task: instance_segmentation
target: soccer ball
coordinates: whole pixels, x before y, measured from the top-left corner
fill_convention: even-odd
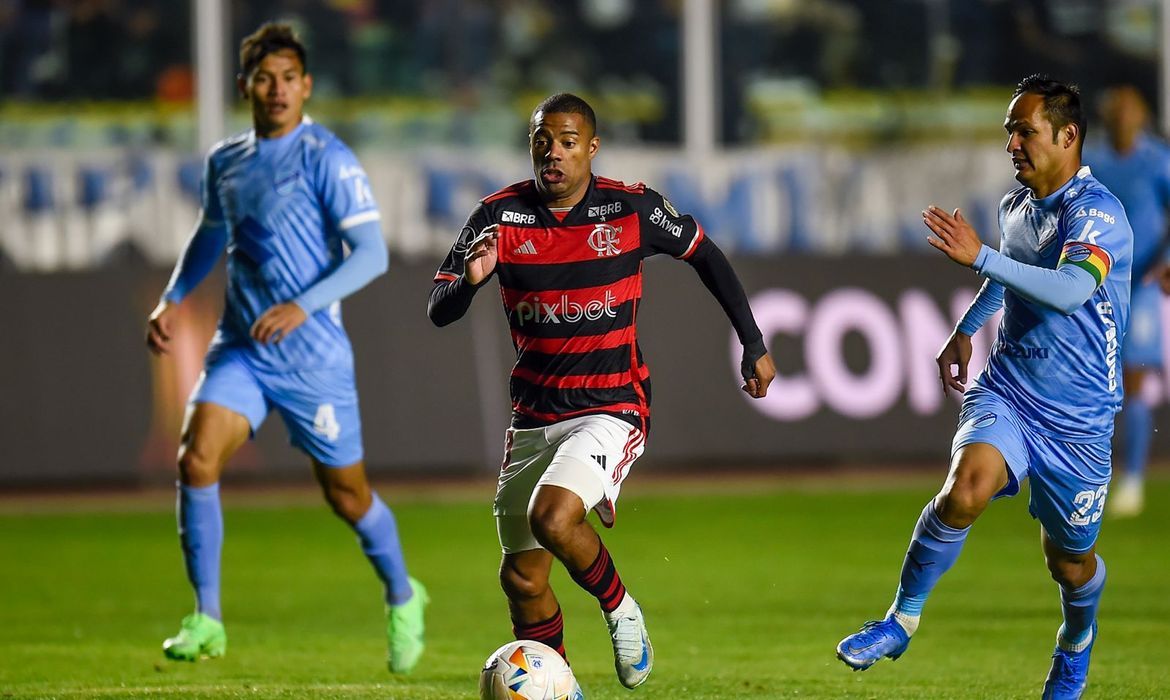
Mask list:
[[[479,688],[481,700],[585,700],[569,666],[557,651],[546,645],[532,640],[518,640],[504,645],[491,654],[485,663],[480,676]]]

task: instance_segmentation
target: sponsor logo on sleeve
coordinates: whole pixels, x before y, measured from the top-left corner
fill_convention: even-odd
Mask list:
[[[683,229],[681,224],[676,223],[672,220],[659,208],[655,208],[654,212],[650,215],[650,221],[675,237],[680,239]]]

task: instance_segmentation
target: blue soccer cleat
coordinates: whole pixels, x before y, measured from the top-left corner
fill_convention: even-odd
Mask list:
[[[883,620],[866,622],[859,631],[843,639],[837,646],[837,657],[854,670],[864,671],[885,656],[895,661],[905,652],[910,642],[910,637],[902,626],[890,615]]]
[[[1052,664],[1043,688],[1042,700],[1080,700],[1086,686],[1091,652],[1097,636],[1097,624],[1093,623],[1092,637],[1087,647],[1079,652],[1072,652],[1062,649],[1058,644],[1052,656]]]

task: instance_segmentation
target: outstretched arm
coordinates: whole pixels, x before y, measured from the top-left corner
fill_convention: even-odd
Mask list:
[[[986,246],[957,208],[952,214],[931,205],[923,214],[924,222],[937,238],[928,238],[928,242],[959,264],[971,267],[984,276],[1001,284],[1027,299],[1068,315],[1087,302],[1101,281],[1083,267],[1076,264],[1064,264],[1064,256],[1056,269],[1043,268],[1018,262]]]
[[[720,249],[708,238],[704,237],[687,261],[695,269],[704,285],[716,299],[727,315],[744,349],[741,364],[741,373],[745,381],[741,389],[754,398],[760,398],[766,395],[768,386],[775,376],[775,367],[766,347],[742,286],[730,264]]]
[[[228,232],[224,223],[208,223],[201,210],[199,219],[174,269],[171,277],[158,303],[148,318],[146,341],[149,348],[156,354],[169,354],[173,327],[173,313],[182,300],[204,279],[217,262],[226,245]]]

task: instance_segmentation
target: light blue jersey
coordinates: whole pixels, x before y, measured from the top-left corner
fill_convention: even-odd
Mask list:
[[[1099,144],[1086,150],[1085,161],[1092,167],[1093,175],[1112,192],[1123,205],[1134,234],[1133,281],[1135,285],[1160,261],[1160,254],[1167,232],[1167,212],[1170,208],[1170,148],[1164,143],[1148,136],[1140,136],[1130,154],[1121,155],[1106,144]]]
[[[1026,265],[1052,270],[1071,265],[1089,273],[1097,286],[1087,301],[1073,309],[1059,310],[1033,301],[1010,289],[1003,289],[1004,311],[997,340],[984,371],[976,378],[973,389],[991,391],[1012,405],[1036,432],[1066,442],[1098,442],[1112,435],[1114,415],[1120,408],[1123,394],[1119,350],[1129,319],[1133,235],[1121,203],[1083,167],[1063,188],[1043,199],[1035,199],[1027,187],[1016,188],[1002,200],[999,215],[1002,255]]]
[[[242,350],[242,358],[267,373],[352,367],[352,349],[341,320],[339,297],[345,294],[324,294],[314,285],[334,272],[345,259],[343,243],[349,232],[381,219],[364,171],[349,148],[325,128],[305,119],[293,132],[275,139],[258,139],[252,130],[220,142],[211,152],[205,165],[201,232],[223,231],[228,257],[228,278],[224,313],[209,351],[209,363],[224,350]],[[253,322],[271,306],[294,300],[310,315],[306,322],[279,343],[260,344],[248,335]],[[178,271],[165,296],[177,302],[187,291]]]

